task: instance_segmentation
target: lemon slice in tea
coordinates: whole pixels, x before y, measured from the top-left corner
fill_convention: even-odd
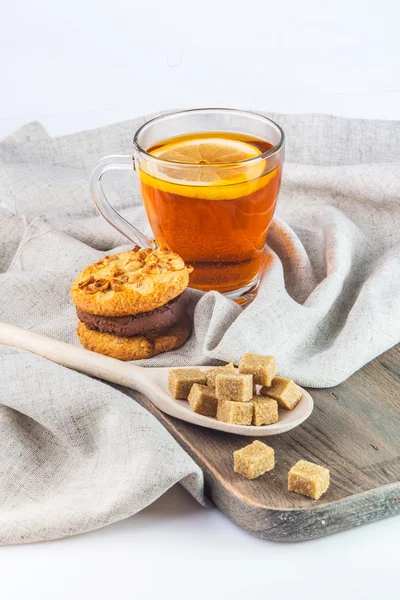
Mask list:
[[[262,175],[265,169],[265,160],[246,163],[242,162],[261,156],[262,152],[255,146],[250,143],[230,138],[204,136],[188,138],[174,142],[170,142],[150,151],[151,155],[171,164],[147,162],[145,166],[145,172],[140,168],[140,175],[142,182],[152,187],[163,191],[190,197],[201,198],[209,200],[236,198],[251,193],[267,184]],[[271,179],[270,173],[267,180]]]

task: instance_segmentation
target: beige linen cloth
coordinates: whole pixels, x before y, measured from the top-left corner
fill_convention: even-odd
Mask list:
[[[308,386],[334,386],[400,340],[400,122],[351,120],[315,115],[270,115],[284,127],[287,138],[286,162],[276,218],[269,233],[268,264],[256,300],[244,311],[217,293],[193,294],[195,305],[193,338],[181,349],[149,360],[146,365],[210,364],[220,360],[237,361],[245,350],[276,355],[280,373]],[[0,542],[4,544],[53,539],[94,529],[133,515],[179,480],[198,501],[204,503],[202,471],[151,415],[135,402],[135,393],[90,378],[21,351],[0,347]],[[38,123],[30,124],[0,143],[0,319],[77,345],[75,313],[68,294],[71,282],[80,270],[111,250],[127,243],[95,212],[87,187],[90,170],[103,155],[130,153],[132,136],[145,117],[92,131],[51,139]],[[115,207],[146,233],[150,234],[133,172],[108,176],[108,194]]]

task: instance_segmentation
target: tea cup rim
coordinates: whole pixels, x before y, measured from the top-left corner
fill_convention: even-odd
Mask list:
[[[282,149],[285,143],[285,135],[281,126],[273,120],[266,116],[256,112],[240,109],[211,107],[209,108],[201,108],[173,111],[159,115],[147,121],[137,129],[133,138],[133,142],[134,150],[138,153],[145,156],[147,161],[149,160],[159,164],[164,163],[164,164],[190,166],[192,169],[197,167],[202,168],[215,168],[215,164],[201,165],[195,165],[192,163],[188,163],[166,160],[153,155],[143,148],[140,144],[138,140],[141,134],[149,127],[158,121],[174,117],[181,114],[216,112],[229,112],[252,117],[257,117],[270,123],[275,126],[280,134],[280,138],[277,144],[268,150],[254,157],[235,162],[235,165],[245,165],[254,163],[271,157]],[[225,165],[232,167],[232,163],[218,163],[218,167],[222,169]]]

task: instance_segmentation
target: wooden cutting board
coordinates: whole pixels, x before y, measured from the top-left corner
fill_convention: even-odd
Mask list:
[[[314,411],[307,422],[290,432],[262,439],[274,448],[277,462],[275,469],[256,480],[249,481],[234,473],[232,452],[251,442],[250,438],[215,431],[191,425],[163,414],[142,396],[141,401],[169,431],[202,469],[205,477],[206,493],[219,508],[240,527],[257,536],[275,541],[302,541],[327,535],[400,513],[400,346],[393,348],[370,363],[339,386],[332,388],[311,390],[315,403]],[[329,467],[331,475],[330,489],[318,502],[287,491],[287,472],[298,459],[304,459]]]

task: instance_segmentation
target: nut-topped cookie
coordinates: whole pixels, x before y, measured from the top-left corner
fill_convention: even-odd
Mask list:
[[[142,249],[136,247],[131,251],[123,252],[107,256],[84,270],[74,281],[71,291],[72,299],[76,307],[79,320],[77,334],[83,346],[90,350],[122,360],[135,360],[149,358],[157,354],[175,349],[184,344],[190,335],[192,326],[187,311],[189,303],[189,295],[185,292],[189,279],[190,269],[178,255],[166,249]]]
[[[181,257],[165,248],[151,249],[141,249],[136,246],[133,250],[107,256],[101,260],[83,270],[73,283],[71,291],[72,299],[76,307],[80,310],[93,315],[120,317],[151,311],[164,305],[181,294],[187,287],[189,280],[190,267],[187,267]]]

